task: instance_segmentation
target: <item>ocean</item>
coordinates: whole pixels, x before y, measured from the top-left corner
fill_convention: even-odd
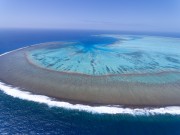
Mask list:
[[[104,113],[103,108],[100,108],[99,111],[90,111],[94,107],[85,107],[89,109],[81,109],[86,106],[75,107],[72,105],[67,104],[74,107],[65,107],[58,105],[52,105],[50,101],[44,102],[40,100],[36,100],[34,96],[23,95],[21,92],[19,96],[15,90],[14,95],[4,91],[0,91],[0,134],[49,134],[56,135],[54,134],[71,135],[139,135],[180,135],[180,112],[174,108],[170,108],[170,113],[167,113],[168,108],[164,109],[154,110],[149,111],[149,107],[144,110],[121,110],[120,113],[113,113],[114,108],[108,107],[109,111],[108,113]],[[114,33],[149,35],[165,36],[170,37],[180,37],[180,34],[174,33],[147,33],[123,32],[101,31],[79,30],[50,30],[18,29],[0,29],[0,54],[20,48],[35,44],[46,42],[63,41],[76,41],[80,39],[82,40],[86,37],[92,35]]]

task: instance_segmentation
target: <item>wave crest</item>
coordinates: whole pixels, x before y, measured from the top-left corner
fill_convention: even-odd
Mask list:
[[[19,99],[31,101],[43,104],[46,104],[51,107],[58,107],[67,109],[72,110],[87,111],[85,112],[104,114],[120,114],[139,115],[152,115],[163,114],[180,115],[180,107],[178,106],[173,106],[157,108],[126,108],[119,106],[93,106],[78,104],[73,104],[66,102],[61,101],[57,101],[52,98],[42,95],[36,95],[26,91],[22,91],[20,88],[14,87],[11,86],[4,83],[0,82],[0,90],[4,92],[6,94],[11,96],[15,98],[19,98]]]

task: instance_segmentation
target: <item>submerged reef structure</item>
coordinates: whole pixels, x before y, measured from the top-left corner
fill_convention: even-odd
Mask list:
[[[7,54],[0,56],[0,81],[27,91],[52,97],[62,100],[66,100],[74,102],[99,104],[103,104],[137,106],[157,106],[180,105],[180,39],[176,38],[155,36],[135,35],[113,35],[106,34],[102,35],[95,35],[90,38],[72,42],[55,42],[43,43],[31,46],[11,52]]]

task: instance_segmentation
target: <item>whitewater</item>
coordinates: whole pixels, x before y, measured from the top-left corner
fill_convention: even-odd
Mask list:
[[[0,90],[4,92],[6,94],[12,96],[12,97],[17,98],[24,100],[31,101],[43,104],[46,104],[51,107],[58,107],[71,110],[86,111],[91,113],[108,114],[121,114],[140,115],[148,115],[165,114],[180,115],[180,107],[178,106],[173,106],[157,108],[125,108],[119,105],[103,106],[93,106],[78,104],[73,104],[66,102],[58,101],[52,98],[42,95],[37,95],[30,93],[32,92],[23,91],[16,87],[13,87],[4,83],[0,82]]]

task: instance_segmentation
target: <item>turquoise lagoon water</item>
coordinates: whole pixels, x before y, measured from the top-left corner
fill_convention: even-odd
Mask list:
[[[71,73],[76,73],[95,76],[102,76],[106,75],[117,76],[113,77],[121,81],[153,83],[166,83],[180,80],[180,75],[179,71],[180,67],[180,39],[176,38],[164,37],[159,36],[133,35],[109,35],[106,34],[102,35],[92,35],[83,40],[78,41],[70,43],[57,43],[54,45],[50,43],[44,47],[32,50],[29,55],[35,64],[48,69],[62,72]]]

